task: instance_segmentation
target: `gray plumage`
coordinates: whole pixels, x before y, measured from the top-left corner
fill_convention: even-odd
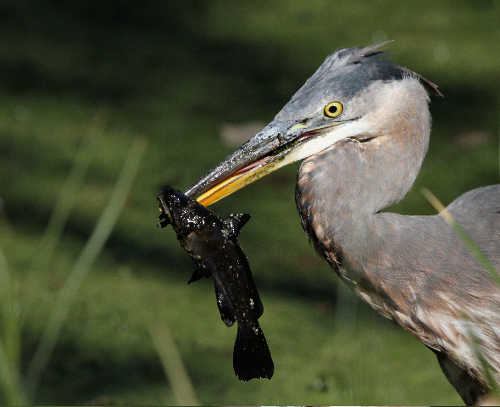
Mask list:
[[[465,402],[474,403],[487,392],[485,375],[470,345],[470,331],[479,339],[480,350],[500,383],[500,289],[450,226],[439,216],[409,216],[380,212],[384,208],[402,199],[414,181],[426,152],[430,130],[430,119],[425,95],[411,92],[412,96],[419,96],[420,110],[416,109],[413,101],[395,100],[388,103],[407,103],[404,114],[393,120],[391,125],[379,121],[367,142],[351,139],[340,141],[330,148],[306,159],[299,170],[296,194],[296,200],[303,226],[319,252],[354,290],[377,311],[412,333],[437,354],[440,365]],[[448,211],[476,243],[496,268],[500,269],[500,184],[468,191],[449,205]],[[378,69],[380,61],[366,69],[370,81],[363,84],[375,94],[388,84],[373,81],[374,69]],[[382,80],[395,71],[383,65]],[[310,89],[300,89],[302,94],[308,94]],[[375,102],[376,97],[364,97]],[[358,71],[356,77],[364,75]]]
[[[189,189],[187,195],[199,196],[209,204],[221,198],[206,198],[220,185],[229,185],[242,174],[251,182],[293,161],[304,160],[297,176],[296,201],[303,226],[317,250],[346,282],[376,310],[416,336],[437,355],[440,364],[448,379],[468,404],[477,402],[488,390],[486,375],[471,343],[473,336],[496,381],[500,383],[500,289],[452,228],[439,216],[408,216],[382,212],[384,208],[401,200],[412,186],[427,152],[431,127],[428,92],[441,95],[436,85],[408,69],[381,58],[379,48],[386,43],[363,48],[342,49],[331,54],[267,126]],[[496,269],[500,270],[500,184],[469,191],[449,205],[448,210],[476,243]],[[330,115],[324,110],[333,101],[340,109]]]
[[[365,213],[362,200],[351,199],[364,188],[374,189],[374,177],[363,178],[364,172],[352,171],[360,176],[343,176],[348,168],[353,170],[361,149],[366,149],[365,145],[349,140],[345,145],[306,160],[299,173],[296,198],[303,225],[318,251],[330,264],[344,281],[348,282],[360,296],[382,315],[393,320],[414,335],[435,352],[445,373],[466,403],[474,403],[487,392],[484,375],[469,343],[469,328],[482,343],[480,350],[496,374],[498,381],[500,368],[500,293],[488,273],[474,257],[452,228],[439,216],[407,216],[391,213],[377,212],[374,205],[371,211]],[[500,184],[470,191],[453,202],[448,209],[457,222],[462,225],[497,269],[500,264]],[[381,166],[379,175],[387,179],[387,168],[382,161],[374,161]],[[318,164],[321,169],[316,172],[303,170],[311,163]],[[318,182],[321,177],[329,178],[329,183]],[[401,168],[394,168],[390,172],[397,172]],[[368,171],[377,171],[372,165]]]

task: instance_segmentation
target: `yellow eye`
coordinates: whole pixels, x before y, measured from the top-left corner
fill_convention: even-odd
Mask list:
[[[324,113],[327,117],[334,118],[339,116],[342,112],[343,111],[343,107],[342,103],[336,101],[327,104],[324,109]]]

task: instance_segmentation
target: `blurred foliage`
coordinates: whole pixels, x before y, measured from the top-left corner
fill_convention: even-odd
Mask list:
[[[496,0],[395,2],[330,2],[326,0],[230,2],[220,0],[171,2],[93,1],[81,2],[4,0],[0,5],[0,153],[1,216],[0,243],[19,286],[20,303],[24,305],[23,366],[27,366],[62,284],[109,197],[115,178],[133,138],[138,134],[149,140],[150,146],[127,206],[93,272],[83,286],[42,383],[38,402],[93,401],[103,403],[174,403],[173,390],[164,384],[162,368],[144,323],[144,315],[153,316],[158,325],[168,321],[201,403],[311,403],[315,404],[458,403],[458,397],[442,375],[432,354],[408,335],[379,317],[342,288],[328,266],[317,258],[301,230],[293,199],[296,165],[280,171],[216,205],[219,213],[250,212],[253,217],[241,238],[267,309],[261,321],[277,367],[273,380],[240,384],[232,373],[231,354],[235,332],[222,326],[209,282],[185,286],[192,265],[180,249],[172,233],[155,229],[155,193],[163,182],[183,189],[230,152],[218,135],[223,123],[270,119],[329,53],[338,48],[395,39],[389,50],[393,59],[438,83],[446,98],[431,101],[434,125],[430,151],[412,193],[392,210],[421,214],[434,212],[418,191],[424,185],[446,203],[470,188],[498,182],[498,153],[500,2]],[[40,272],[36,285],[24,284],[26,271],[81,144],[87,136],[97,114],[101,120],[100,136],[93,141],[94,156],[53,260]]]

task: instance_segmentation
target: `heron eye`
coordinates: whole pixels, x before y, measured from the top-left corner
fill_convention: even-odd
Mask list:
[[[338,102],[332,102],[328,104],[327,104],[324,109],[324,114],[328,117],[333,118],[337,117],[341,114],[343,110],[343,106],[342,103]]]

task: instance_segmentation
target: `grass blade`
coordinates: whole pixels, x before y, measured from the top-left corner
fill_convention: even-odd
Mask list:
[[[33,261],[31,269],[33,270],[45,268],[49,262],[61,236],[75,202],[78,196],[78,191],[82,184],[90,164],[92,157],[93,141],[100,135],[101,123],[96,117],[92,126],[88,136],[84,138],[75,157],[74,164],[63,185],[57,202],[52,212],[45,232]]]
[[[156,323],[156,316],[147,311],[142,305],[148,302],[149,293],[143,291],[140,296],[136,297],[138,302],[134,304],[134,308],[142,310],[142,318],[152,339],[153,345],[160,359],[165,375],[174,394],[175,400],[178,405],[189,405],[194,406],[199,404],[195,391],[179,350],[177,346],[166,321],[162,320],[160,324]],[[137,286],[137,284],[130,273],[123,273],[122,276],[130,285]],[[165,404],[171,404],[171,400],[165,400]],[[137,301],[132,298],[131,301]]]
[[[0,340],[0,389],[4,398],[0,399],[7,405],[24,405],[25,403],[24,397],[19,382],[17,373],[11,367],[8,359],[4,350],[3,344]]]
[[[160,357],[164,370],[166,376],[172,388],[178,405],[186,405],[195,406],[199,405],[195,392],[188,374],[183,362],[179,351],[172,337],[167,324],[163,321],[160,326],[150,323],[149,328],[153,343]]]
[[[115,186],[110,200],[100,217],[90,237],[73,267],[56,301],[55,306],[27,372],[27,392],[33,398],[39,384],[41,374],[47,365],[56,344],[60,331],[69,312],[70,307],[81,284],[104,245],[110,234],[125,204],[126,199],[138,171],[139,165],[146,148],[146,142],[142,139],[137,139],[130,149],[120,176]]]
[[[19,405],[25,403],[24,395],[20,385],[19,376],[20,344],[21,342],[20,333],[20,324],[17,317],[18,304],[16,295],[17,291],[13,285],[9,275],[7,262],[2,250],[0,248],[0,314],[2,326],[2,334],[0,337],[0,389],[3,396],[0,400],[9,405]]]
[[[453,227],[458,235],[462,240],[484,269],[489,273],[496,284],[500,286],[500,275],[498,272],[489,260],[482,252],[479,247],[474,241],[454,219],[444,206],[432,192],[425,188],[423,188],[422,193],[434,208],[438,211],[440,216],[452,227]]]

